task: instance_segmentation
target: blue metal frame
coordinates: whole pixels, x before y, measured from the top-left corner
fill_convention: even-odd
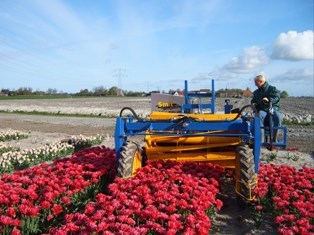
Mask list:
[[[188,84],[186,79],[185,82],[185,102],[181,107],[181,112],[184,113],[191,113],[191,110],[194,109],[198,109],[198,113],[202,113],[202,110],[205,109],[210,109],[212,114],[216,113],[215,112],[215,103],[216,99],[215,96],[215,91],[214,80],[212,80],[212,89],[211,93],[189,93],[188,90]],[[200,98],[198,99],[205,98],[210,98],[211,102],[206,104],[199,103],[197,104],[192,104],[191,102],[191,98]]]
[[[264,136],[267,137],[268,137],[269,141],[262,142],[262,146],[271,147],[281,147],[285,148],[287,145],[287,128],[282,126],[274,126],[273,115],[273,114],[271,111],[271,109],[273,109],[272,105],[270,103],[269,117],[268,115],[269,121],[269,125],[267,126],[261,126],[261,129],[264,129]],[[270,137],[274,136],[274,131],[277,130],[283,130],[283,140],[281,141],[277,138],[276,142],[273,142],[272,138]],[[266,141],[266,138],[265,139]]]
[[[241,137],[246,144],[253,144],[253,150],[255,165],[255,172],[258,173],[258,165],[260,156],[261,138],[260,123],[258,117],[243,117],[239,119],[231,121],[197,121],[188,119],[181,123],[176,120],[154,121],[138,121],[134,122],[132,116],[127,117],[118,117],[116,122],[115,137],[115,146],[117,161],[118,162],[120,155],[120,150],[128,136],[146,135],[148,130],[150,135],[159,135],[184,137],[199,136],[211,136],[234,137]],[[203,132],[216,131],[239,131],[239,133],[205,134],[188,133],[195,131]]]
[[[272,131],[277,130],[282,130],[283,132],[283,139],[277,139],[277,142],[272,142],[272,140],[271,140],[268,142],[262,142],[262,144],[260,145],[264,146],[269,147],[267,146],[281,147],[285,148],[287,145],[287,127],[283,126],[279,126],[279,127],[272,126]],[[270,136],[269,130],[270,128],[266,126],[267,127],[262,126],[261,129],[264,129],[266,133],[265,132],[265,137]]]
[[[115,140],[116,162],[118,163],[120,156],[120,152],[121,148],[126,141],[128,136],[140,135],[145,136],[148,130],[150,135],[160,135],[181,137],[204,136],[241,137],[244,142],[253,146],[253,151],[255,166],[255,172],[258,173],[258,169],[261,149],[261,146],[269,145],[269,143],[261,143],[261,129],[259,117],[242,116],[242,119],[219,121],[201,121],[193,119],[188,116],[192,109],[197,109],[201,112],[202,109],[211,109],[211,113],[215,114],[215,91],[214,80],[212,80],[212,94],[192,93],[188,93],[188,85],[186,80],[185,83],[185,103],[181,107],[181,112],[186,113],[181,120],[160,120],[156,121],[152,120],[139,120],[134,122],[134,116],[122,117],[118,117],[116,120],[115,135]],[[196,98],[202,98],[206,97],[211,98],[211,103],[207,104],[190,104],[191,98]],[[194,131],[202,132],[219,131],[238,131],[238,133],[209,134],[195,134]],[[284,130],[284,143],[273,143],[273,146],[286,146],[287,130],[285,127],[276,127]],[[230,113],[232,107],[228,103],[224,110]]]

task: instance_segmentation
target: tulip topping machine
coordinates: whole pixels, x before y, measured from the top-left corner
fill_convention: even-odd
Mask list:
[[[276,127],[282,130],[282,141],[274,143],[261,142],[261,135],[267,127],[261,127],[259,118],[255,115],[256,111],[253,105],[249,105],[233,110],[233,106],[226,99],[223,113],[215,113],[215,89],[214,80],[212,80],[212,88],[205,92],[199,91],[189,92],[187,80],[185,82],[184,95],[180,96],[151,93],[151,102],[152,112],[145,118],[139,117],[133,109],[129,107],[123,108],[116,120],[115,135],[115,142],[117,177],[131,177],[135,175],[138,169],[145,165],[146,160],[160,160],[210,162],[235,170],[235,191],[242,199],[253,200],[252,190],[257,186],[257,177],[262,146],[275,145],[281,147],[286,147],[286,127]],[[141,138],[140,143],[131,139],[136,136]]]

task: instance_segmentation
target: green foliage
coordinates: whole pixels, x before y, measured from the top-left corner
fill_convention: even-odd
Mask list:
[[[21,114],[34,115],[39,115],[54,116],[71,117],[83,117],[100,118],[116,118],[116,116],[115,115],[111,115],[107,114],[108,115],[102,115],[101,113],[96,115],[90,114],[73,114],[59,113],[61,112],[55,113],[46,112],[32,111],[29,112],[25,111],[13,111],[9,113],[13,113]],[[0,110],[0,113],[8,113],[8,111],[2,110]]]
[[[313,126],[314,124],[314,122],[304,122],[300,123],[296,121],[284,120],[283,121],[283,125],[286,126],[290,126],[288,125],[295,126]]]
[[[280,98],[288,98],[289,96],[287,92],[286,91],[282,91],[280,94]]]
[[[267,157],[267,162],[270,163],[270,162],[275,160],[277,157],[277,153],[273,152],[269,152],[271,153],[268,153],[266,157]]]
[[[212,206],[208,208],[205,213],[206,213],[207,216],[211,219],[213,219],[215,216],[216,212],[216,208],[213,206]]]
[[[71,96],[67,95],[59,94],[61,95],[56,94],[52,95],[43,94],[39,95],[38,94],[28,95],[13,95],[15,94],[8,96],[0,96],[0,100],[16,100],[33,99],[58,99],[67,98],[71,98]]]
[[[17,147],[5,146],[0,145],[0,157],[3,153],[7,152],[12,151],[10,152],[18,151],[21,149]]]
[[[41,91],[39,90],[33,91],[33,89],[29,87],[22,87],[15,90],[4,89],[0,90],[2,96],[0,96],[0,100],[3,99],[48,99],[63,98],[67,98],[75,96],[77,97],[81,96],[85,97],[114,96],[119,95],[119,92],[124,94],[126,96],[143,96],[147,93],[143,92],[125,91],[120,92],[120,90],[118,87],[114,86],[108,89],[103,86],[97,86],[91,90],[91,91],[85,88],[76,93],[67,93],[61,92],[54,88],[50,88],[46,91]]]
[[[299,155],[295,154],[290,154],[289,151],[287,156],[288,160],[298,161],[299,159]]]

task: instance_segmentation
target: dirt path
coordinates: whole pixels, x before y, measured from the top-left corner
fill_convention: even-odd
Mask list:
[[[28,148],[35,148],[44,145],[44,144],[62,140],[74,136],[82,135],[87,136],[103,135],[106,136],[103,145],[114,148],[113,136],[115,123],[115,119],[105,118],[92,118],[70,117],[38,116],[40,115],[25,115],[4,113],[0,113],[0,130],[5,130],[10,129],[22,131],[28,133],[29,138],[21,140],[17,142],[10,142],[14,146],[18,145],[21,149]]]

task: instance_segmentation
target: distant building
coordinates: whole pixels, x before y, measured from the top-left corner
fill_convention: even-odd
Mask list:
[[[239,94],[238,96],[238,93],[231,90],[227,91],[229,90],[222,92],[218,92],[217,91],[216,96],[222,98],[232,97],[236,98],[234,97],[238,98]]]
[[[200,93],[211,93],[211,90],[209,89],[200,89]]]
[[[176,91],[171,95],[178,96],[184,96],[184,92],[182,91]]]
[[[253,97],[253,93],[247,88],[248,89],[244,90],[243,89],[242,96],[248,98]]]

